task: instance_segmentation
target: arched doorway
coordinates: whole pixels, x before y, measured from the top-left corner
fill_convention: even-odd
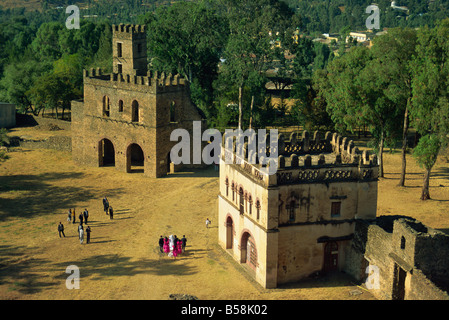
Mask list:
[[[257,252],[254,239],[248,232],[244,232],[241,239],[240,250],[241,248],[241,263],[245,263],[249,265],[251,268],[255,269],[257,265]]]
[[[325,244],[324,251],[324,260],[323,271],[325,272],[329,272],[336,271],[338,268],[338,245],[337,243],[332,241],[333,242],[328,242]]]
[[[99,165],[100,167],[107,166],[115,166],[115,151],[113,143],[108,139],[102,139],[99,143],[98,149],[99,151]]]
[[[233,231],[234,233],[233,226],[233,221],[231,217],[229,215],[226,220],[226,249],[232,249],[233,247]]]
[[[144,154],[142,149],[138,144],[134,143],[128,146],[126,156],[127,154],[127,172],[144,172]]]

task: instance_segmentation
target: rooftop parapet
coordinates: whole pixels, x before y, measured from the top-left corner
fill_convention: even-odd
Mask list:
[[[378,163],[376,155],[370,155],[369,151],[360,151],[354,145],[353,141],[341,137],[337,134],[326,133],[323,140],[319,132],[315,132],[311,140],[308,133],[304,131],[300,140],[296,133],[292,133],[287,141],[282,134],[278,135],[278,150],[269,147],[270,140],[269,133],[265,137],[265,143],[266,149],[251,149],[248,145],[248,141],[244,142],[240,152],[237,139],[233,138],[233,143],[231,149],[226,149],[224,143],[222,149],[222,158],[226,164],[235,165],[258,180],[271,184],[279,184],[320,182],[343,181],[365,181],[378,180]],[[271,165],[276,165],[276,174],[272,175],[265,174],[263,169]],[[262,156],[259,160],[259,155],[265,155],[270,159],[270,152],[275,155],[277,150],[277,159],[272,159],[265,165]],[[224,134],[223,143],[227,140]]]
[[[120,25],[112,25],[112,29],[113,33],[115,36],[120,35],[125,36],[140,35],[138,34],[146,35],[146,33],[147,29],[145,25],[124,24],[123,24],[118,24]]]
[[[103,74],[101,68],[92,68],[89,70],[83,70],[83,76],[85,79],[92,79],[101,80],[119,83],[125,83],[134,85],[154,87],[160,90],[164,90],[165,88],[176,87],[184,86],[188,84],[188,81],[180,76],[179,74],[175,75],[156,72],[148,72],[146,76],[139,76],[127,74],[114,73],[108,74]]]

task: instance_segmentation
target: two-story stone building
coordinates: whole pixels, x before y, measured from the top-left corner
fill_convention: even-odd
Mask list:
[[[351,244],[357,219],[372,219],[376,218],[378,167],[376,156],[369,156],[368,152],[360,152],[351,141],[336,134],[327,133],[324,137],[316,133],[311,138],[306,130],[301,138],[294,132],[287,142],[281,134],[278,138],[278,168],[275,174],[269,175],[260,170],[261,164],[250,164],[247,157],[238,161],[236,153],[223,147],[220,162],[219,227],[219,243],[225,249],[239,262],[246,266],[262,286],[272,288],[284,283],[296,281],[319,271],[343,270],[345,266],[345,253]]]
[[[151,177],[161,177],[174,169],[170,159],[170,149],[178,142],[170,141],[170,135],[173,130],[182,128],[192,132],[193,121],[202,121],[204,117],[200,111],[191,101],[188,81],[175,74],[175,76],[148,72],[147,63],[146,27],[139,25],[113,25],[113,73],[104,75],[100,69],[84,70],[84,100],[72,102],[72,148],[73,158],[77,163],[90,166],[114,166],[119,170],[126,172],[140,171]]]

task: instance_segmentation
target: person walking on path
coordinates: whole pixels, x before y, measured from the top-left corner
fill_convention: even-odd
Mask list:
[[[86,207],[83,213],[84,219],[86,224],[88,224],[88,217],[89,217],[87,208]]]
[[[206,228],[209,228],[209,226],[211,223],[211,222],[207,217],[206,222]]]
[[[109,207],[109,213],[110,219],[113,219],[113,208],[111,207]]]
[[[91,230],[89,225],[86,229],[86,234],[87,238],[86,241],[87,239],[86,243],[89,244],[90,242],[90,236]]]
[[[71,220],[71,216],[72,214],[71,209],[69,209],[68,214],[67,222],[71,222],[72,218]]]
[[[159,244],[160,252],[163,253],[164,239],[162,235],[161,235],[159,239]]]
[[[79,218],[81,226],[83,223],[83,217],[84,219],[83,213],[80,213]]]
[[[104,210],[106,215],[108,214],[109,204],[109,202],[106,196],[103,198],[103,202]]]
[[[78,227],[79,235],[80,244],[82,244],[84,240],[84,232],[82,224],[81,223]]]
[[[58,226],[59,237],[61,238],[61,234],[65,237],[64,231],[64,227],[62,223],[60,222]]]
[[[184,234],[182,240],[181,238],[182,247],[181,245],[182,251],[183,254],[185,251],[186,244],[187,240],[185,237],[185,235]]]
[[[73,214],[73,219],[72,223],[75,224],[76,220],[75,222],[76,218],[75,209],[73,209],[72,216]]]

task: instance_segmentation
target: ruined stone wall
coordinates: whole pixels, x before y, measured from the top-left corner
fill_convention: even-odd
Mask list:
[[[397,275],[400,269],[405,275],[405,280],[403,284],[404,300],[418,300],[449,299],[447,291],[447,278],[446,273],[448,269],[447,260],[448,236],[428,228],[412,218],[401,216],[383,216],[377,218],[375,223],[368,227],[365,256],[369,263],[379,268],[379,279],[380,289],[370,291],[381,299],[391,299],[395,297],[394,293],[398,284]]]
[[[371,292],[380,299],[392,299],[393,264],[389,255],[391,251],[391,244],[392,234],[388,232],[376,225],[371,225],[368,229],[365,257],[368,261],[370,265],[377,267],[379,271],[379,289],[372,289]]]

